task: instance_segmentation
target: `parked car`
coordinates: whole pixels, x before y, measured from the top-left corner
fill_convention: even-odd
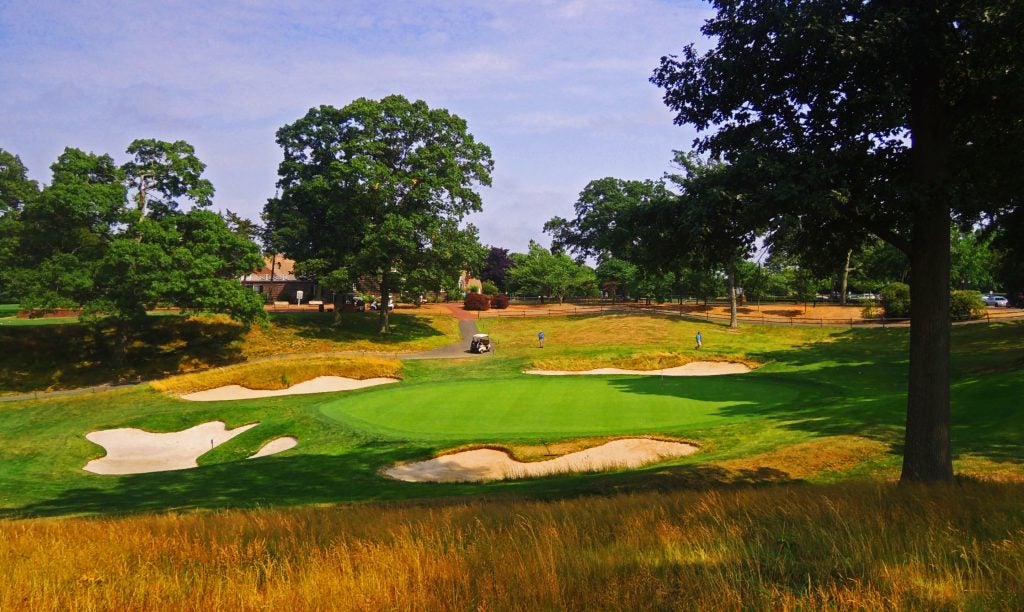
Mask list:
[[[988,294],[982,296],[982,300],[987,306],[1000,307],[1008,307],[1008,302],[1007,298],[1001,295]]]

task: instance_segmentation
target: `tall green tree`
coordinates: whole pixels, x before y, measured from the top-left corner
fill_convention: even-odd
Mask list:
[[[575,218],[567,220],[556,216],[544,224],[544,231],[552,236],[553,249],[563,249],[575,254],[580,261],[593,256],[600,261],[612,257],[643,267],[655,258],[655,253],[666,247],[663,238],[652,224],[652,213],[674,197],[662,181],[639,180],[626,180],[607,177],[589,182],[580,193],[574,206]]]
[[[478,277],[486,261],[488,249],[481,244],[478,235],[478,229],[470,223],[466,228],[461,228],[450,219],[441,223],[431,235],[429,248],[423,251],[418,263],[407,273],[405,285],[407,289],[418,294],[432,292],[437,296],[443,291],[452,296],[458,289],[458,283],[462,272],[467,271]]]
[[[665,90],[665,103],[677,113],[675,121],[701,130],[698,147],[731,161],[762,185],[775,218],[796,214],[823,223],[839,218],[848,231],[869,231],[905,251],[911,261],[912,319],[903,481],[948,481],[952,479],[949,390],[949,225],[953,214],[963,220],[1015,206],[1024,181],[1019,170],[1024,141],[1024,50],[1018,31],[1024,20],[1024,4],[1011,0],[880,2],[845,0],[804,0],[782,3],[771,0],[719,0],[713,3],[718,13],[702,28],[714,46],[703,54],[690,44],[677,56],[664,57],[651,80]]]
[[[26,204],[35,200],[39,194],[39,187],[37,183],[29,179],[27,169],[18,156],[0,148],[0,262],[14,262],[18,249],[17,245],[20,225],[20,217]],[[11,265],[0,266],[0,297],[5,297],[10,281]]]
[[[596,287],[596,277],[592,269],[576,262],[565,253],[553,253],[531,239],[528,252],[524,254],[518,253],[512,255],[514,265],[508,272],[507,279],[512,290],[532,294],[555,297],[561,304],[568,295],[589,295]]]
[[[206,167],[195,154],[194,146],[184,141],[167,142],[153,139],[137,139],[128,146],[127,153],[133,157],[123,167],[131,196],[141,216],[159,218],[178,210],[179,200],[185,197],[193,206],[202,208],[210,206],[215,189],[210,181],[201,177]]]
[[[737,305],[739,265],[751,254],[762,223],[758,218],[759,208],[752,202],[743,182],[731,166],[715,161],[701,160],[697,155],[677,153],[675,160],[683,173],[669,175],[679,194],[659,210],[659,225],[669,232],[665,240],[668,246],[661,251],[665,259],[713,274],[719,271],[724,272],[727,282],[730,305],[730,327],[738,327]]]
[[[162,174],[176,172],[172,165],[153,165],[146,197],[127,199],[128,188],[135,180],[107,155],[97,155],[70,148],[65,150],[52,167],[53,181],[22,210],[15,288],[25,307],[37,309],[82,308],[83,317],[101,326],[112,325],[115,331],[114,366],[122,365],[130,333],[146,322],[146,311],[160,304],[180,307],[186,314],[202,311],[222,312],[248,324],[266,318],[259,299],[241,286],[238,278],[261,263],[258,247],[245,237],[231,231],[221,216],[201,208],[179,211],[179,197],[187,196],[195,177],[169,177]],[[189,168],[201,166],[199,160],[187,160]],[[168,191],[160,185],[177,185]]]
[[[481,210],[481,199],[476,187],[489,185],[493,165],[490,149],[471,136],[464,120],[444,109],[430,109],[424,101],[412,102],[397,94],[379,100],[359,99],[340,109],[325,105],[310,110],[303,118],[278,130],[277,141],[285,152],[279,171],[281,194],[268,202],[263,212],[276,245],[296,261],[319,256],[356,274],[374,274],[381,280],[382,303],[387,303],[396,280],[414,268],[431,244],[431,235],[442,221],[459,222],[469,213]],[[379,312],[381,333],[390,333],[387,308]]]

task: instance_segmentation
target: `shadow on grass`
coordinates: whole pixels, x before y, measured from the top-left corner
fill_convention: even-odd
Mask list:
[[[75,514],[102,515],[189,510],[378,501],[424,501],[438,498],[501,497],[557,499],[622,492],[657,491],[762,485],[798,482],[779,470],[729,471],[716,466],[694,465],[660,466],[624,472],[557,475],[543,478],[479,483],[410,483],[388,479],[378,472],[382,467],[427,456],[431,449],[415,447],[396,447],[392,442],[366,442],[344,455],[306,455],[270,457],[205,466],[195,469],[122,476],[89,475],[98,485],[72,488],[53,498],[19,507],[0,510],[0,518],[56,517]]]
[[[894,454],[901,454],[905,424],[908,357],[908,330],[898,329],[850,330],[834,337],[832,341],[750,355],[755,359],[771,365],[768,372],[713,378],[692,379],[690,383],[656,384],[642,378],[624,379],[616,383],[624,392],[670,394],[694,399],[732,402],[721,411],[723,415],[748,416],[753,414],[778,422],[780,427],[826,436],[853,434],[889,444]],[[1024,345],[1024,323],[960,326],[953,329],[951,403],[954,458],[968,453],[1000,462],[1019,464],[1024,453],[1024,410],[1014,398],[1024,397],[1024,362],[1019,348]],[[781,393],[758,393],[753,382],[776,381]],[[780,397],[785,388],[798,390],[795,398]]]
[[[442,332],[431,326],[429,318],[414,314],[400,313],[391,313],[388,318],[393,332],[385,337],[379,334],[377,313],[343,313],[341,326],[334,326],[333,313],[305,312],[271,312],[271,324],[304,339],[339,341],[359,339],[373,339],[374,342],[389,345],[442,336]]]
[[[203,368],[229,364],[242,360],[240,346],[245,330],[240,324],[203,318],[186,319],[176,316],[161,316],[148,318],[145,324],[130,334],[123,367],[115,367],[113,331],[108,325],[91,326],[75,322],[58,325],[19,327],[0,327],[0,381],[0,388],[6,391],[29,391],[45,389],[64,389],[116,382],[154,379],[178,373],[184,368]]]

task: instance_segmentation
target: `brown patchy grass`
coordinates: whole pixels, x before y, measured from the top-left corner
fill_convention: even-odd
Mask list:
[[[718,362],[741,363],[754,370],[763,364],[742,356],[727,356],[711,354],[684,354],[668,352],[640,353],[627,356],[606,356],[584,357],[567,356],[532,360],[533,368],[544,370],[558,370],[575,372],[607,367],[644,371],[649,371],[676,367],[695,362]]]
[[[402,366],[398,360],[368,357],[326,356],[301,356],[239,364],[197,373],[176,376],[152,382],[151,387],[158,391],[175,394],[185,394],[230,385],[240,385],[251,389],[272,390],[282,389],[321,376],[337,376],[361,380],[378,377],[401,378]]]
[[[753,472],[769,470],[784,475],[789,479],[809,479],[829,473],[841,473],[850,471],[867,461],[881,458],[890,452],[889,446],[884,443],[856,436],[833,436],[808,441],[782,447],[763,453],[746,457],[719,462],[713,464],[732,472]]]
[[[998,462],[987,458],[971,455],[959,458],[955,462],[955,468],[958,475],[983,481],[1010,484],[1024,484],[1024,472],[1021,468],[1021,460],[1013,462]]]

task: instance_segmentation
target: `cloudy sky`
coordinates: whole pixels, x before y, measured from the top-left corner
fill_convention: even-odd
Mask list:
[[[495,163],[492,187],[482,189],[484,211],[471,217],[484,243],[524,252],[530,238],[548,244],[541,226],[554,215],[569,216],[579,191],[591,180],[607,176],[629,179],[657,178],[670,169],[671,150],[689,148],[694,132],[677,126],[648,79],[661,57],[700,39],[699,28],[711,11],[698,0],[457,0],[432,2],[407,0],[275,1],[0,0],[0,147],[20,156],[34,180],[49,183],[49,167],[66,145],[109,155],[123,163],[127,145],[136,138],[183,139],[194,145],[216,189],[214,205],[256,219],[274,190],[281,153],[274,132],[322,103],[340,107],[359,97],[379,98],[395,92],[463,116],[475,137],[491,147]]]

